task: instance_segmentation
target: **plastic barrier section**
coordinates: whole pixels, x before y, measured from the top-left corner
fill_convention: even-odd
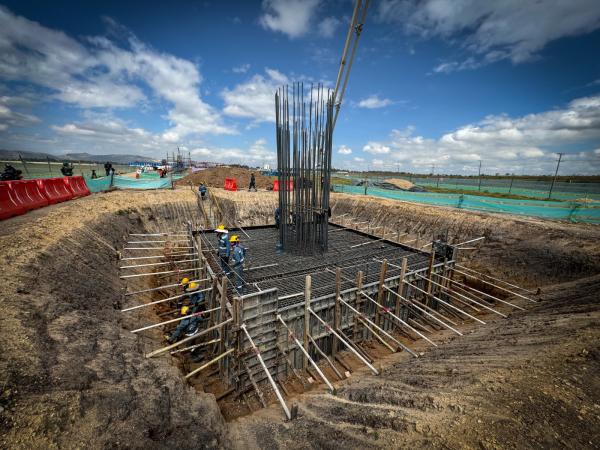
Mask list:
[[[54,204],[68,200],[74,197],[73,193],[68,186],[66,186],[62,178],[49,178],[45,179],[38,179],[36,180],[40,189],[45,196],[48,200],[50,204]]]
[[[280,185],[279,184],[279,180],[275,180],[273,183],[273,191],[279,191],[280,189],[279,190]],[[293,181],[288,181],[288,191],[292,191],[293,189]]]
[[[73,193],[75,197],[79,197],[86,196],[91,194],[89,190],[83,177],[81,176],[73,176],[69,177],[62,178],[65,184]]]
[[[28,210],[36,209],[41,207],[48,206],[49,202],[45,195],[40,190],[36,181],[37,180],[19,180],[15,181],[7,181],[10,188],[13,199],[18,204]]]
[[[0,184],[0,221],[17,215],[23,214],[28,211],[22,206],[17,203],[14,199],[11,192],[11,188],[9,182],[3,181]]]
[[[237,180],[234,178],[226,178],[225,181],[224,189],[226,190],[233,191],[237,191]]]

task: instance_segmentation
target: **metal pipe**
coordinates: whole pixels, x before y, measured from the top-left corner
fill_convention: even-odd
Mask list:
[[[189,242],[189,239],[185,239],[183,240],[161,240],[155,241],[157,240],[149,241],[128,241],[127,244],[136,244],[155,243],[159,243],[178,242]]]
[[[466,241],[456,244],[454,244],[454,247],[457,247],[466,244],[479,241],[485,239],[485,236],[483,236],[478,238],[477,238]]]
[[[230,318],[220,323],[206,329],[192,336],[187,337],[175,343],[162,348],[156,350],[146,355],[146,358],[150,358],[170,350],[179,346],[184,343],[188,342],[204,335],[229,323],[233,321],[233,318]]]
[[[165,247],[134,247],[132,248],[128,247],[124,247],[123,250],[164,250],[167,248]],[[170,249],[189,249],[194,248],[191,246],[185,246],[181,247],[167,247]]]
[[[498,286],[490,282],[483,280],[477,276],[462,272],[457,269],[453,269],[454,271],[478,280],[484,283],[492,286],[499,289],[527,300],[534,303],[538,303],[538,301],[529,298],[515,292],[509,290],[500,286]],[[461,266],[457,264],[457,266],[462,268],[464,266]]]
[[[318,373],[319,375],[327,385],[332,394],[335,394],[335,389],[312,358],[287,325],[283,320],[279,314],[275,317],[284,325],[288,332],[288,336],[294,341],[296,345],[301,351]]]
[[[285,412],[287,419],[291,420],[292,416],[281,394],[270,373],[260,353],[260,350],[256,346],[249,333],[246,328],[246,324],[244,323],[240,327],[244,332],[250,343],[253,349],[255,354],[267,376],[270,383],[281,405]]]
[[[152,259],[160,258],[161,259],[169,258],[173,256],[183,257],[186,256],[193,256],[197,254],[195,253],[178,253],[174,254],[170,254],[169,256],[161,255],[146,256],[138,257],[134,257],[120,258],[121,261],[131,260]]]
[[[147,276],[159,275],[175,273],[184,273],[191,272],[196,270],[198,269],[193,269],[175,270],[159,272],[154,272],[138,274],[134,274],[130,275],[120,276],[120,279],[124,279],[131,278]]]
[[[125,293],[124,295],[127,296],[143,293],[159,290],[174,287],[182,287],[182,283],[176,283],[174,284],[164,285],[153,288],[137,291]],[[199,282],[210,281],[210,277],[205,279],[200,279],[190,280],[190,284],[192,282]]]
[[[219,339],[213,339],[213,340],[190,346],[170,352],[171,356],[178,353],[182,353],[191,350],[212,344],[217,343],[218,343],[222,340]]]
[[[386,286],[384,288],[401,299],[407,303],[420,311],[432,319],[439,323],[444,327],[452,331],[456,334],[462,336],[463,334],[449,325],[442,321],[413,302],[410,301],[400,295]]]
[[[205,311],[199,312],[184,316],[173,319],[159,323],[147,326],[131,331],[131,333],[136,333],[147,330],[162,326],[173,323],[193,317],[203,316],[204,315],[215,311],[220,309],[220,307],[216,307],[218,308],[213,308]]]
[[[217,362],[228,355],[232,353],[235,349],[233,348],[226,351],[213,359],[194,370],[186,375],[185,376],[184,378],[187,379],[193,376],[211,365]]]
[[[121,312],[126,312],[146,307],[158,304],[190,295],[190,293],[186,293],[182,294],[171,297],[164,299],[157,300],[152,302],[139,305],[121,310]],[[194,291],[192,292],[195,293],[206,292],[212,290],[212,288],[208,288],[206,289]]]
[[[361,313],[340,297],[339,296],[339,300],[362,319],[368,323],[373,327],[379,331],[394,342],[400,347],[415,357],[418,357],[417,353],[408,347],[403,344],[388,333],[376,324],[369,319],[368,317]]]
[[[322,351],[315,341],[313,337],[309,334],[308,335],[309,339],[317,351],[328,363],[340,380],[343,380],[344,378],[337,368],[335,366],[328,356]]]
[[[337,338],[358,358],[376,375],[380,375],[379,374],[378,370],[374,367],[357,351],[344,339],[324,321],[311,309],[313,308],[308,308],[309,312],[318,319],[321,324],[330,332]]]
[[[173,264],[187,263],[192,262],[199,261],[199,259],[191,259],[189,260],[183,260],[164,262],[157,263],[141,264],[137,265],[123,266],[119,267],[119,269],[128,269],[142,267],[159,266]]]

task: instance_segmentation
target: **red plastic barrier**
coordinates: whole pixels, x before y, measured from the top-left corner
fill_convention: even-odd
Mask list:
[[[14,181],[8,181],[13,199],[19,204],[27,210],[37,209],[41,207],[48,206],[49,202],[48,200],[40,190],[36,180],[18,180]]]
[[[0,184],[0,220],[3,220],[13,216],[24,214],[28,210],[16,202],[13,196],[11,187],[7,181],[2,181]]]
[[[237,191],[237,180],[234,178],[226,178],[225,180],[225,184],[224,186],[225,190],[236,191]]]
[[[275,180],[273,183],[273,191],[279,191],[279,180]],[[293,189],[293,181],[290,180],[288,183],[288,191],[292,191]]]
[[[90,195],[91,193],[88,188],[83,177],[81,176],[73,176],[69,177],[64,177],[63,181],[68,188],[72,191],[75,197],[80,197]]]
[[[53,204],[65,201],[73,198],[74,195],[70,188],[64,183],[62,178],[49,178],[45,179],[38,179],[36,180],[41,191],[45,195],[48,200],[50,204]]]

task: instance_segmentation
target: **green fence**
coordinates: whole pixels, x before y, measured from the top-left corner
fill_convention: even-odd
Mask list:
[[[415,192],[391,190],[369,187],[366,194],[380,197],[434,205],[452,207],[469,210],[512,214],[575,222],[584,222],[600,224],[600,202],[592,202],[588,203],[571,201],[567,202],[562,202],[535,200],[524,200],[502,199],[491,197],[454,194],[440,194],[424,192]],[[364,194],[365,190],[364,186],[334,185],[335,191],[356,194]]]

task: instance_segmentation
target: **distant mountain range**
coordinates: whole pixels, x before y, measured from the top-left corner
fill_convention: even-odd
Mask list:
[[[55,155],[41,152],[23,151],[19,151],[0,149],[0,160],[10,160],[15,161],[19,160],[19,155],[27,161],[47,161],[47,160],[59,162],[66,161],[77,161],[103,163],[107,161],[118,164],[127,164],[134,161],[155,161],[157,160],[138,155],[109,154],[103,155],[95,155],[87,153],[69,153],[62,155]]]

